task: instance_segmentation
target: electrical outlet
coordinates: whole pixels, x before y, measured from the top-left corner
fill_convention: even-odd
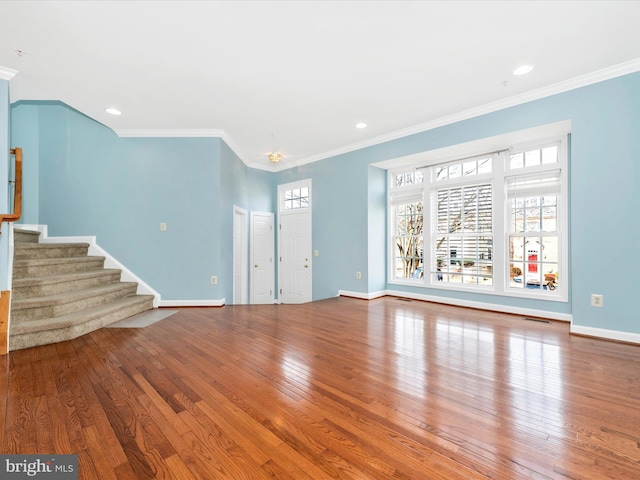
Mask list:
[[[166,231],[167,229],[167,224],[165,223],[160,223],[160,231]]]
[[[603,295],[599,294],[592,294],[591,297],[591,306],[596,307],[603,307],[604,305],[604,300]]]
[[[362,277],[361,272],[357,271],[359,272],[356,272],[356,277],[357,279],[361,279]]]
[[[212,285],[216,285],[217,283],[217,276],[211,276],[211,283]]]

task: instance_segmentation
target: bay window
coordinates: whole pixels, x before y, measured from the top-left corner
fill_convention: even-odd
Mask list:
[[[519,146],[506,146],[502,150],[446,162],[399,169],[389,173],[389,241],[390,247],[389,282],[409,285],[565,301],[567,297],[567,155],[566,136],[552,140]]]

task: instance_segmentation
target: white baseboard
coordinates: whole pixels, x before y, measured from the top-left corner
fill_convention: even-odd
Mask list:
[[[593,327],[589,327],[572,324],[569,331],[574,334],[619,341],[631,343],[640,344],[640,334],[605,329]]]
[[[342,296],[356,298],[360,299],[371,300],[382,297],[387,295],[386,291],[373,292],[369,293],[358,292],[339,290],[338,296]]]
[[[107,268],[118,269],[122,271],[121,276],[121,280],[127,282],[136,282],[138,285],[137,294],[154,295],[153,307],[157,308],[161,301],[161,295],[105,250],[97,244],[95,236],[70,236],[48,237],[48,225],[18,224],[16,228],[33,231],[38,231],[41,233],[40,238],[41,243],[89,243],[89,255],[94,256],[101,256],[105,257],[104,267]]]
[[[431,302],[478,309],[527,316],[537,317],[569,322],[572,320],[572,315],[548,311],[509,306],[497,304],[481,302],[469,301],[458,299],[421,294],[392,290],[388,290],[370,293],[350,292],[340,290],[339,295],[370,300],[384,296],[390,296]]]
[[[159,302],[159,307],[221,307],[225,305],[225,298],[220,299],[196,300],[163,300]]]

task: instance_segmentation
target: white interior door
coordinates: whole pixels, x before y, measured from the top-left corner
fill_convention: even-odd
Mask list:
[[[234,205],[233,230],[233,304],[247,304],[248,302],[248,238],[248,216],[247,211]]]
[[[312,300],[311,226],[309,211],[299,213],[283,215],[280,219],[280,228],[279,232],[280,246],[281,290],[280,298],[282,303],[304,303]]]
[[[251,254],[250,256],[251,304],[261,304],[274,303],[274,213],[251,212]]]

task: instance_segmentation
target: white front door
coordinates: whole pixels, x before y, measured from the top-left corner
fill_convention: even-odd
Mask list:
[[[282,303],[304,303],[312,300],[312,274],[311,251],[310,218],[308,212],[284,215],[280,218],[280,249],[281,291],[280,298]]]
[[[248,218],[247,211],[234,205],[233,230],[233,304],[248,304]]]
[[[250,270],[251,274],[251,304],[265,304],[274,303],[274,217],[273,213],[251,212],[251,256],[250,260],[251,266]]]
[[[279,296],[281,303],[303,303],[312,301],[312,208],[311,179],[278,186],[279,252]]]

